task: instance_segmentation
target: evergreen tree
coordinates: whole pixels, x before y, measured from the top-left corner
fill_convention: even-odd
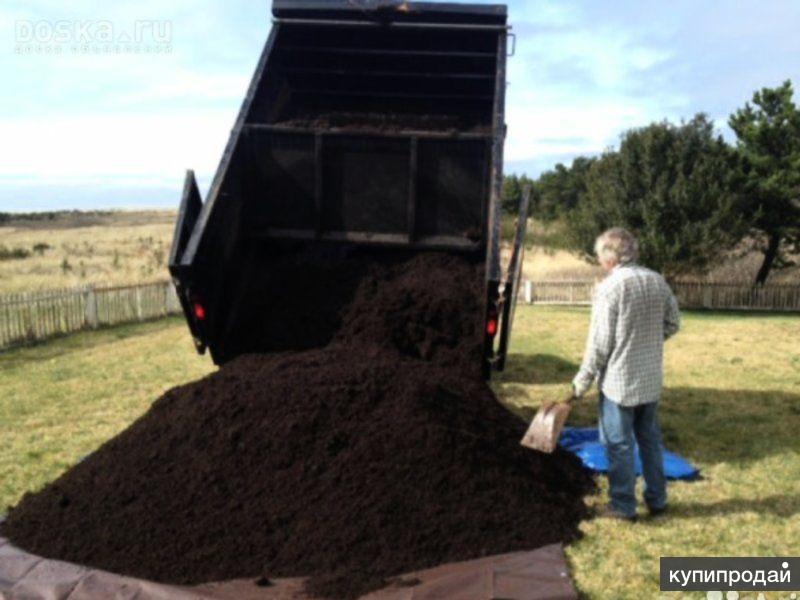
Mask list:
[[[520,176],[513,174],[505,177],[504,179],[501,204],[503,211],[514,216],[517,216],[523,191],[526,185],[531,185],[531,203],[529,209],[530,212],[535,214],[535,208],[538,204],[538,191],[533,181],[524,174]]]
[[[626,227],[638,237],[640,245],[640,262],[671,277],[688,272],[702,272],[741,240],[745,230],[740,201],[734,190],[735,154],[714,131],[712,122],[703,114],[699,114],[690,121],[677,126],[666,121],[626,132],[622,137],[619,151],[610,151],[590,163],[584,178],[585,191],[566,222],[574,246],[592,260],[594,241],[601,232],[613,226]]]
[[[502,194],[502,210],[510,214],[516,213],[522,194],[522,188],[520,184],[520,179],[517,175],[513,174],[507,176],[504,178]]]
[[[571,168],[559,163],[555,169],[542,174],[536,183],[539,196],[536,217],[547,222],[563,216],[576,207],[586,190],[585,177],[595,159],[583,157],[578,157],[573,162]]]
[[[729,124],[737,136],[741,173],[741,190],[747,202],[747,213],[753,228],[764,235],[766,242],[762,249],[764,257],[756,278],[756,284],[764,284],[771,270],[793,264],[787,257],[789,251],[800,252],[800,111],[792,100],[793,92],[791,82],[787,81],[777,88],[765,88],[753,95],[753,105],[747,103],[730,117]]]

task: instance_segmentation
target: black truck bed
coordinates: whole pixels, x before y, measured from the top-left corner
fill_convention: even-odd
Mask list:
[[[274,24],[205,202],[201,201],[193,173],[188,172],[169,266],[199,350],[209,347],[216,362],[224,362],[239,353],[231,332],[254,265],[264,263],[263,253],[292,248],[301,253],[316,246],[377,247],[400,252],[442,251],[462,253],[483,262],[486,280],[487,366],[498,358],[492,345],[500,312],[499,204],[501,189],[507,31],[505,6],[341,0],[274,0]]]

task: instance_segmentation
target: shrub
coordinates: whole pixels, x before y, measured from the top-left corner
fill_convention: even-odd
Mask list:
[[[6,247],[5,245],[0,244],[0,260],[16,260],[28,258],[31,254],[29,250],[22,248],[17,247],[13,248]]]

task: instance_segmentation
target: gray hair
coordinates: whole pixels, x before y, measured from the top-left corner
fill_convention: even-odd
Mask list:
[[[595,252],[599,260],[611,260],[619,264],[624,264],[635,262],[639,257],[638,243],[635,237],[628,231],[620,227],[615,227],[606,231],[599,236],[595,243]]]

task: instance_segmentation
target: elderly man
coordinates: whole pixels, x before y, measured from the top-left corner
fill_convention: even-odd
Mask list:
[[[638,444],[645,483],[644,500],[652,516],[665,512],[667,498],[657,411],[662,388],[664,341],[679,330],[680,320],[676,299],[662,276],[637,264],[638,246],[634,237],[625,229],[613,228],[602,234],[596,241],[595,251],[601,266],[609,274],[597,288],[592,311],[591,325],[583,362],[573,382],[573,391],[576,398],[584,395],[596,379],[600,391],[599,410],[600,437],[606,447],[609,463],[608,477],[610,502],[600,511],[600,516],[635,521],[636,516],[634,439]]]

